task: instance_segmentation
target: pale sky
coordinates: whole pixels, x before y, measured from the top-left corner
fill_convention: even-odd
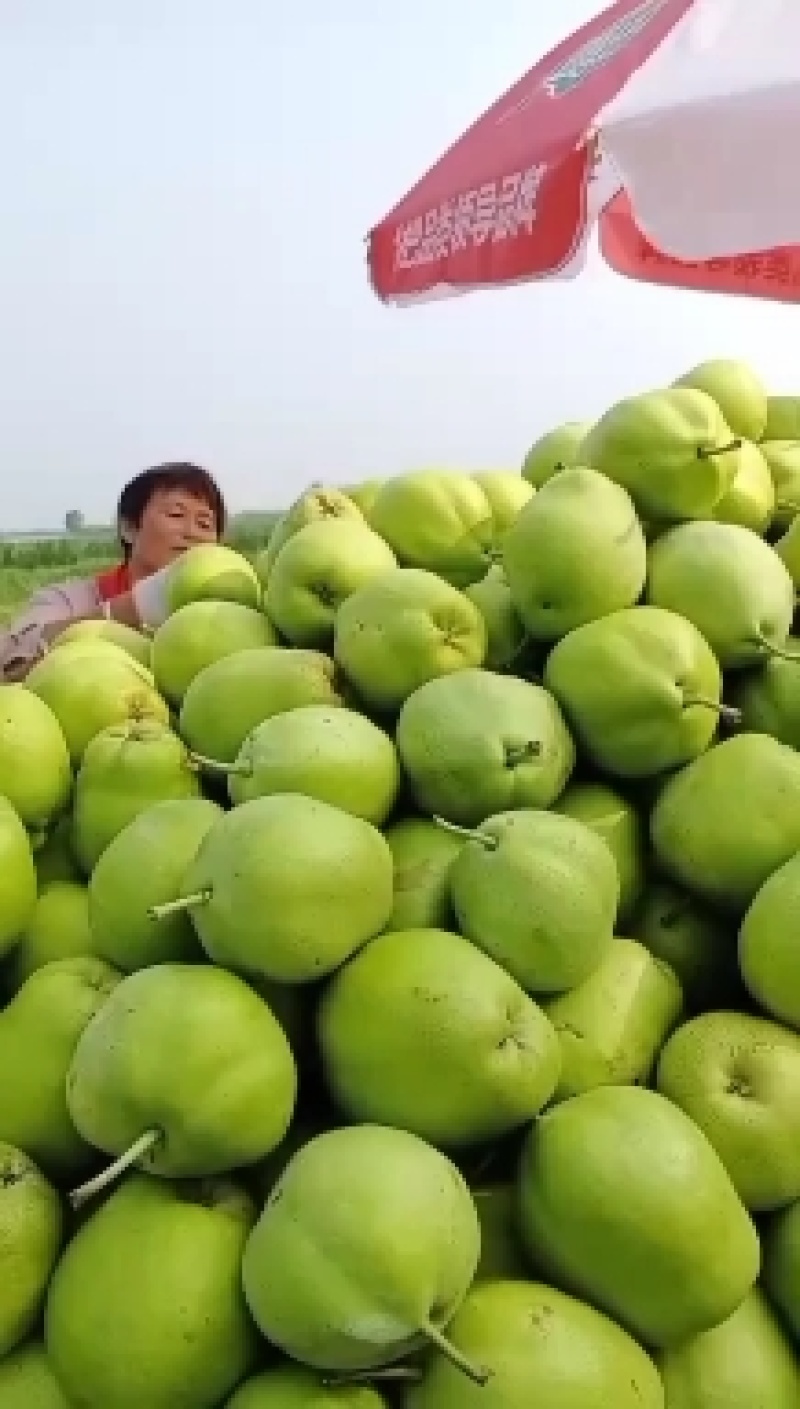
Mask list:
[[[563,418],[591,418],[621,396],[669,380],[706,355],[746,356],[777,390],[799,391],[798,309],[670,291],[628,283],[604,268],[598,254],[578,281],[510,289],[398,311],[379,304],[366,278],[364,235],[471,121],[556,42],[602,6],[594,0],[560,0],[558,7],[517,0],[411,0],[392,5],[356,0],[0,0],[0,466],[3,495],[2,529],[59,526],[70,506],[107,520],[123,480],[155,460],[196,458],[217,473],[234,508],[281,506],[312,480],[378,477],[424,466],[517,466],[533,438]]]

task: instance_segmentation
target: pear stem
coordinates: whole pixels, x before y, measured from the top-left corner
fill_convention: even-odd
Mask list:
[[[698,447],[697,454],[699,458],[703,459],[710,458],[716,455],[728,453],[739,449],[742,445],[742,440],[737,438],[722,446],[712,448]]]
[[[511,768],[521,765],[532,758],[539,757],[542,752],[542,744],[535,740],[529,740],[520,745],[507,745],[505,749],[505,766]]]
[[[683,703],[685,708],[699,706],[715,711],[723,721],[733,726],[738,725],[741,721],[742,716],[740,711],[710,697],[700,694],[684,695]]]
[[[484,1368],[473,1365],[431,1321],[425,1321],[420,1328],[422,1334],[454,1367],[459,1370],[474,1383],[480,1386],[486,1385],[490,1377],[489,1371]]]
[[[787,510],[793,513],[797,513],[800,512],[800,505],[793,501],[782,499],[777,499],[775,507],[779,510]]]
[[[212,891],[210,887],[160,904],[149,907],[148,917],[157,921],[167,918],[172,915],[183,912],[207,904],[212,898]]]
[[[408,1366],[391,1366],[378,1369],[348,1373],[332,1376],[324,1376],[321,1381],[322,1387],[334,1389],[389,1382],[406,1383],[419,1383],[422,1377],[421,1371]]]
[[[124,1173],[141,1159],[163,1139],[163,1132],[157,1127],[144,1133],[121,1156],[92,1179],[72,1191],[69,1196],[69,1201],[73,1209],[77,1210],[118,1180]]]
[[[218,761],[191,751],[189,757],[193,766],[200,770],[225,776],[235,775],[250,776],[253,771],[251,761],[237,761],[229,763]]]
[[[794,652],[778,646],[774,643],[770,641],[761,633],[757,633],[754,638],[755,641],[765,652],[774,657],[800,664],[800,652]]]
[[[486,850],[496,850],[498,843],[497,838],[487,833],[482,832],[476,829],[470,829],[450,822],[437,814],[433,819],[434,823],[441,829],[466,841],[474,841],[484,846]]]

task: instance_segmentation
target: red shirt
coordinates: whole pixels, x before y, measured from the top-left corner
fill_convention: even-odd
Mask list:
[[[129,565],[124,562],[111,569],[98,575],[96,582],[102,602],[110,601],[130,591],[132,584]]]

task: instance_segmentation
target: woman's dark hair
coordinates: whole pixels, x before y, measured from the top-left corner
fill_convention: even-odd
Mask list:
[[[138,529],[147,506],[154,495],[160,491],[182,490],[207,504],[215,516],[218,537],[222,537],[226,528],[227,512],[222,494],[215,480],[205,469],[190,462],[169,462],[145,469],[126,484],[120,495],[117,507],[117,527],[126,560],[130,555],[131,547],[122,536],[122,525],[126,524]]]

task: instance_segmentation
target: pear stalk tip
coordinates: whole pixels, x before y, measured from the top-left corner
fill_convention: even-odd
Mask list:
[[[75,1189],[69,1195],[69,1204],[76,1211],[112,1185],[129,1169],[135,1165],[163,1140],[163,1133],[159,1128],[155,1128],[147,1131],[114,1161],[96,1176]]]
[[[442,1331],[431,1322],[427,1320],[421,1327],[421,1333],[430,1344],[434,1347],[457,1369],[475,1384],[481,1387],[485,1386],[490,1378],[490,1372],[484,1367],[475,1365],[451,1343]]]

